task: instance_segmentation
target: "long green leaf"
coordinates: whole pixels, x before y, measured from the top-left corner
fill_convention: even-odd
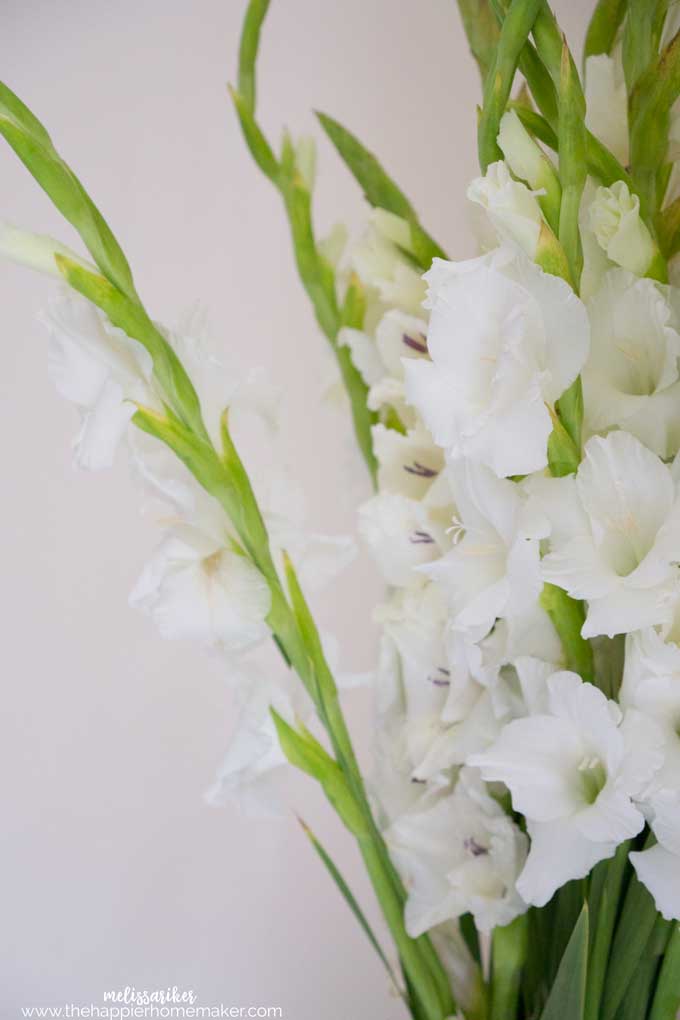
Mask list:
[[[648,1020],[675,1020],[680,1010],[680,924],[675,923],[665,954],[650,1014]]]
[[[590,882],[589,903],[591,922],[591,940],[585,1015],[584,1020],[599,1020],[601,1001],[613,932],[630,849],[630,840],[619,846],[614,858],[599,863],[594,870]]]
[[[497,139],[501,119],[506,109],[519,60],[541,6],[542,0],[512,0],[502,24],[495,60],[485,82],[483,106],[478,125],[478,151],[480,166],[484,173],[491,163],[503,158]]]
[[[617,927],[606,977],[601,1009],[601,1020],[613,1020],[626,994],[637,964],[643,952],[656,923],[657,913],[654,901],[644,885],[633,874],[629,885],[621,915]]]
[[[562,188],[559,222],[559,239],[566,253],[574,286],[578,294],[583,261],[579,225],[579,212],[587,175],[585,120],[585,101],[580,81],[572,58],[565,40],[562,51],[561,72],[559,91],[559,119],[558,128],[560,180]]]
[[[658,211],[661,199],[658,170],[665,158],[670,120],[670,110],[680,93],[680,30],[662,52],[640,77],[631,96],[629,105],[631,162],[632,176],[641,200],[642,213],[649,226]]]
[[[588,964],[589,920],[587,903],[584,905],[567,946],[545,1007],[541,1015],[541,1020],[583,1020],[584,1014]]]
[[[658,11],[659,7],[666,9],[669,0],[627,0],[628,10],[623,33],[623,43],[622,48],[624,72],[628,93],[632,94],[639,80],[655,59],[658,53],[659,37],[661,26],[663,22],[659,23]]]
[[[660,962],[667,944],[671,924],[659,915],[643,953],[636,965],[625,996],[616,1015],[616,1020],[639,1020],[647,1015]]]
[[[375,934],[350,888],[332,859],[308,825],[299,817],[298,822],[345,900],[350,909],[384,966],[398,994],[403,995],[395,974]]]
[[[411,226],[415,257],[423,268],[428,269],[434,257],[445,257],[443,250],[426,232],[419,222],[414,207],[390,176],[386,172],[374,154],[369,151],[358,138],[327,114],[317,112],[317,117],[326,134],[362,189],[366,199],[372,206],[384,209],[406,220]]]
[[[618,31],[626,12],[627,0],[599,0],[589,23],[584,44],[584,58],[591,56],[610,53],[615,41]]]
[[[56,151],[46,130],[35,116],[5,84],[0,83],[0,132],[32,175],[67,221],[76,229],[103,275],[127,297],[138,302],[129,265],[119,244],[99,211],[73,172]]]
[[[492,938],[491,961],[491,1007],[489,1020],[506,1020],[516,1015],[519,998],[521,977],[528,950],[528,916],[522,914],[507,926],[494,928]]]
[[[365,388],[348,350],[337,345],[337,336],[343,321],[338,305],[334,270],[322,255],[314,233],[310,190],[297,166],[296,157],[290,138],[285,134],[281,161],[277,159],[271,146],[256,118],[256,67],[262,27],[269,5],[269,0],[250,0],[244,20],[239,51],[238,89],[229,89],[247,146],[256,164],[281,194],[287,214],[298,273],[312,305],[319,325],[333,349],[350,402],[354,430],[372,480],[375,484],[376,464],[372,446],[371,417],[365,403]]]

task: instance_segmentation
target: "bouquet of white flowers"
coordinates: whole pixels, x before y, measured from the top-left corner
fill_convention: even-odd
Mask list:
[[[228,663],[243,714],[214,792],[255,802],[272,798],[271,776],[287,761],[316,780],[358,845],[398,956],[382,948],[336,865],[310,831],[311,841],[368,937],[414,1020],[673,1020],[680,1006],[680,303],[675,254],[680,253],[680,111],[680,5],[668,0],[599,0],[589,25],[581,75],[546,0],[458,0],[462,19],[484,83],[477,133],[481,175],[469,185],[468,198],[483,210],[482,255],[453,263],[421,224],[412,205],[369,150],[337,121],[320,114],[321,125],[372,207],[364,235],[349,247],[342,230],[317,240],[312,219],[314,143],[285,136],[278,156],[257,120],[255,65],[268,0],[249,0],[241,40],[237,84],[230,92],[250,153],[284,200],[300,277],[340,370],[356,439],[376,492],[358,510],[358,531],[386,581],[387,595],[374,614],[383,634],[375,694],[374,768],[366,778],[358,765],[339,699],[333,647],[317,630],[308,596],[351,557],[350,541],[305,533],[287,489],[249,469],[242,450],[255,437],[266,448],[275,411],[274,390],[252,371],[237,380],[224,352],[210,346],[196,322],[181,334],[160,326],[146,312],[117,239],[41,124],[9,88],[0,85],[0,132],[83,241],[89,260],[54,240],[2,225],[1,251],[60,280],[46,313],[51,374],[60,392],[82,410],[75,460],[90,469],[108,466],[124,436],[138,477],[165,509],[163,540],[131,595],[166,637],[189,637],[217,647]],[[251,652],[268,641],[278,652],[278,666],[259,676]]]

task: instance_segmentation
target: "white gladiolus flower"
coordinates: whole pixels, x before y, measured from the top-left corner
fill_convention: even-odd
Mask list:
[[[130,604],[147,612],[153,619],[163,637],[193,639],[210,646],[216,646],[227,653],[238,653],[258,643],[268,635],[266,620],[271,602],[269,587],[261,574],[245,557],[229,548],[228,537],[213,539],[205,532],[189,525],[178,525],[168,534],[143,572],[130,596]]]
[[[628,98],[621,57],[621,52],[619,47],[612,56],[600,54],[586,58],[585,70],[586,125],[595,136],[607,146],[624,167],[629,161],[628,116]]]
[[[369,225],[363,237],[351,252],[352,267],[362,281],[377,292],[381,301],[388,307],[396,307],[409,314],[415,315],[419,313],[425,293],[425,288],[421,277],[405,254],[412,252],[411,229],[406,221],[383,209],[374,208],[369,215]]]
[[[548,711],[508,723],[493,746],[469,759],[470,764],[479,767],[485,780],[504,782],[511,791],[514,809],[526,816],[531,845],[527,863],[517,882],[518,893],[530,904],[542,907],[559,887],[570,880],[584,877],[597,862],[613,855],[619,843],[640,833],[646,820],[633,801],[658,766],[659,756],[649,751],[647,740],[637,740],[636,725],[621,726],[621,711],[594,686],[583,682],[577,674],[560,672],[548,679]]]
[[[241,666],[233,679],[240,704],[240,714],[223,761],[219,769],[214,783],[205,795],[207,802],[218,807],[231,801],[236,802],[246,816],[283,815],[286,807],[281,795],[280,780],[289,763],[280,746],[271,712],[272,708],[292,726],[298,719],[311,720],[311,705],[299,683],[288,673],[276,681],[266,678],[272,674],[261,669]],[[277,663],[276,672],[280,674],[281,668]]]
[[[411,430],[405,435],[379,424],[372,428],[373,448],[378,464],[378,484],[381,491],[395,492],[414,499],[421,499],[425,496],[435,480],[444,468],[444,457],[442,451],[432,441],[427,431],[422,428]]]
[[[432,361],[405,362],[407,396],[422,417],[437,444],[448,450],[452,457],[467,457],[486,465],[501,477],[538,471],[547,465],[547,442],[553,426],[547,404],[553,404],[574,381],[588,356],[589,326],[584,306],[564,281],[541,271],[536,265],[514,250],[500,249],[478,259],[456,264],[436,260],[426,277],[430,283],[429,302],[432,308],[427,345]]]
[[[62,289],[53,294],[43,320],[50,334],[48,357],[49,374],[60,394],[77,405],[82,415],[82,425],[74,444],[76,464],[81,467],[93,470],[111,466],[118,446],[139,403],[160,410],[161,404],[152,384],[152,360],[145,348],[111,323],[103,313],[88,301],[73,292]]]
[[[428,563],[442,555],[449,545],[445,527],[428,508],[425,503],[391,492],[381,492],[359,507],[358,531],[385,579],[391,585],[406,586],[413,582],[415,568]]]
[[[489,166],[484,176],[474,179],[468,188],[467,198],[485,209],[501,241],[515,243],[531,258],[535,258],[542,222],[541,210],[534,193],[522,183],[513,179],[506,164],[501,160]]]
[[[202,489],[184,466],[166,448],[142,433],[136,433],[131,444],[133,469],[152,497],[151,508],[167,534],[130,595],[130,604],[150,614],[165,638],[191,638],[235,655],[257,643],[269,633],[265,621],[270,605],[269,587],[254,566],[234,549],[235,534],[220,505]],[[356,552],[352,539],[310,534],[303,528],[304,509],[296,489],[272,469],[264,472],[266,483],[255,475],[253,481],[267,525],[274,559],[278,560],[284,547],[294,562],[301,583],[307,592],[318,590],[347,565]]]
[[[666,920],[680,920],[680,793],[676,790],[666,791],[655,799],[652,806],[653,816],[651,827],[658,841],[656,845],[640,852],[632,852],[629,856],[639,879],[648,889],[653,897],[658,910]]]
[[[624,181],[615,181],[610,188],[600,187],[596,190],[595,198],[589,209],[590,226],[598,242],[610,260],[639,277],[647,272],[656,253],[656,247],[649,231],[640,215],[640,205],[638,196],[631,193]]]
[[[563,665],[563,645],[547,613],[536,603],[525,613],[497,620],[491,632],[479,644],[479,660],[471,667],[475,679],[489,691],[495,714],[499,719],[522,716],[537,711],[539,690],[545,687],[546,676],[558,671]]]
[[[398,738],[400,762],[396,770],[413,782],[440,785],[446,780],[445,774],[452,766],[463,764],[468,754],[487,747],[498,734],[499,728],[488,694],[471,676],[468,659],[474,648],[466,638],[448,631],[446,603],[439,588],[432,584],[415,584],[410,587],[397,590],[386,604],[375,614],[399,659],[398,678],[388,680],[387,689],[398,693],[389,701],[392,707],[388,729]]]
[[[680,487],[665,464],[627,432],[612,432],[605,438],[594,437],[586,443],[584,459],[575,478],[535,479],[530,487],[535,504],[542,508],[552,524],[549,554],[542,561],[543,578],[566,590],[574,598],[588,600],[588,613],[582,632],[584,637],[612,636],[671,622],[674,596],[680,574]]]
[[[583,372],[586,424],[589,432],[602,432],[616,426],[634,435],[663,459],[671,458],[680,448],[680,339],[677,316],[669,300],[669,289],[649,280],[639,280],[624,270],[612,270],[604,278],[600,287],[588,304],[591,327],[591,353]]]
[[[479,628],[479,637],[488,632],[497,617],[523,614],[535,604],[542,588],[539,541],[547,533],[543,517],[534,518],[520,488],[509,480],[497,478],[488,468],[469,461],[459,461],[448,468],[458,519],[458,541],[444,557],[421,569],[441,586],[450,601],[453,625],[458,628]]]
[[[516,891],[516,880],[526,858],[526,838],[493,798],[489,796],[476,771],[463,768],[453,793],[429,794],[393,822],[385,835],[390,853],[403,876],[408,892],[405,917],[407,931],[414,938],[448,919],[471,913],[479,930],[487,934],[494,926],[507,924],[527,909]]]
[[[624,709],[633,708],[653,720],[662,736],[663,765],[653,779],[654,788],[646,796],[652,796],[657,789],[680,789],[680,587],[675,604],[675,615],[670,628],[648,628],[627,637],[624,674],[619,700]]]
[[[405,392],[403,358],[428,359],[427,340],[427,323],[420,317],[409,315],[397,309],[390,309],[382,315],[375,329],[375,338],[360,329],[342,328],[338,337],[338,343],[350,349],[353,362],[369,389],[368,405],[371,410],[377,411],[386,406],[393,407],[404,425],[415,428],[417,424],[413,410],[406,402]]]

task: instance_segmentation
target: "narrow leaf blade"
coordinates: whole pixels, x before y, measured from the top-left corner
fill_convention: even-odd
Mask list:
[[[561,962],[546,1005],[541,1015],[541,1020],[583,1020],[584,1015],[588,964],[589,920],[588,907],[585,903],[574,929]]]
[[[396,976],[375,934],[350,888],[332,859],[314,833],[302,819],[298,818],[299,823],[319,857],[323,863],[351,911],[383,964],[396,990],[402,995]]]

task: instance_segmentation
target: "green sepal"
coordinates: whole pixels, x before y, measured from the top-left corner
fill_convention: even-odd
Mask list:
[[[580,375],[574,382],[562,395],[556,403],[555,408],[560,420],[573,442],[579,454],[582,448],[582,440],[584,409],[583,389]]]
[[[525,914],[518,917],[508,925],[495,928],[492,933],[491,956],[491,1004],[489,1020],[504,1020],[516,1016],[519,999],[522,970],[527,956],[529,943],[528,936],[528,918]]]
[[[548,463],[552,475],[556,477],[564,477],[577,472],[581,459],[581,450],[577,445],[556,411],[547,406],[551,417],[553,428],[548,440]]]
[[[550,617],[561,640],[566,659],[567,668],[579,674],[585,682],[595,683],[594,659],[591,645],[581,634],[585,618],[585,608],[582,602],[572,599],[563,589],[551,584],[545,584],[540,597],[540,604]]]
[[[129,299],[137,301],[131,270],[123,252],[106,222],[78,179],[56,150],[45,128],[18,97],[4,84],[0,82],[0,131],[19,158],[62,215],[77,231],[104,277]]]
[[[540,1020],[583,1020],[584,1014],[588,964],[589,920],[588,905],[584,904],[562,959],[554,982]]]
[[[558,140],[556,134],[546,119],[539,113],[522,103],[513,101],[508,104],[508,108],[514,110],[524,125],[530,133],[554,151],[557,151],[558,145]]]
[[[534,260],[541,269],[545,272],[563,279],[571,285],[572,281],[569,263],[564,249],[547,223],[543,222],[541,224],[538,242]]]
[[[358,838],[364,838],[367,834],[366,821],[363,812],[357,807],[356,802],[349,789],[343,772],[337,763],[309,731],[302,724],[298,723],[298,729],[291,727],[272,706],[270,712],[275,725],[280,746],[290,764],[314,778],[320,783],[327,798],[346,827]]]

